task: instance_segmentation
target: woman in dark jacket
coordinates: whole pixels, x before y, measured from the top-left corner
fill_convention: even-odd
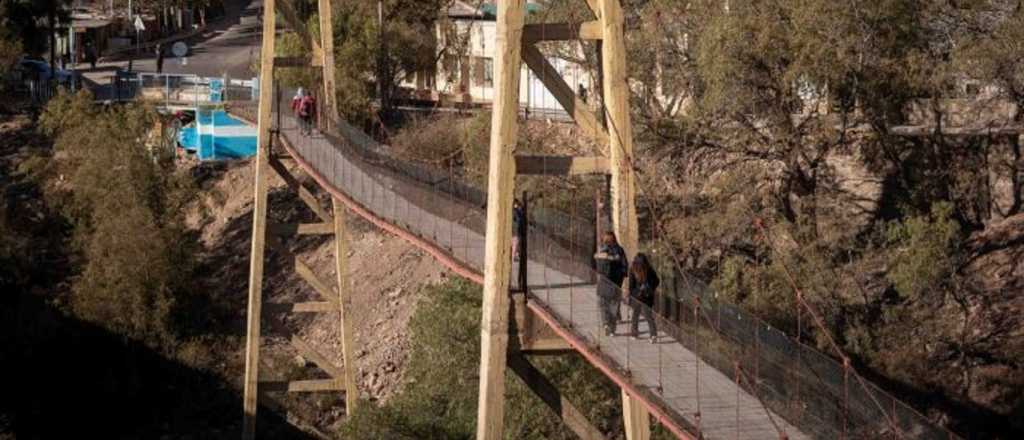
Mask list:
[[[658,334],[655,320],[653,314],[653,305],[656,290],[660,283],[657,273],[650,264],[645,254],[638,253],[629,269],[629,291],[631,298],[632,318],[631,329],[633,338],[638,338],[639,316],[642,312],[650,327],[650,343],[656,343]]]

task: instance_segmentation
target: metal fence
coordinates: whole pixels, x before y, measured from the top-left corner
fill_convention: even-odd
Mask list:
[[[259,79],[242,79],[226,77],[205,77],[189,74],[170,74],[118,72],[110,81],[111,96],[107,99],[116,100],[144,100],[167,106],[182,105],[194,107],[205,104],[219,103],[229,101],[255,101],[258,97]]]

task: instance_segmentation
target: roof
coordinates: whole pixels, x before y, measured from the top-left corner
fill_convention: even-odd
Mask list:
[[[97,28],[106,26],[112,23],[112,19],[95,11],[82,8],[76,8],[71,15],[71,26],[76,29]]]
[[[455,0],[452,5],[448,8],[447,14],[449,18],[493,20],[496,18],[497,10],[496,4],[487,2],[480,4],[478,8],[461,0]],[[526,3],[526,10],[527,14],[532,14],[540,11],[541,5],[537,3]]]
[[[497,8],[496,4],[492,3],[483,3],[480,8],[487,17],[491,18],[495,18],[497,13]],[[532,14],[540,11],[541,7],[540,3],[527,3],[525,7],[527,14]]]

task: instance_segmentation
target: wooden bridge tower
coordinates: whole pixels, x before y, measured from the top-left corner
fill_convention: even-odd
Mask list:
[[[611,174],[612,227],[631,260],[638,249],[638,229],[635,202],[635,183],[631,160],[633,149],[621,0],[585,0],[596,19],[582,23],[536,24],[525,25],[525,0],[497,0],[495,87],[490,144],[483,310],[481,330],[482,340],[477,440],[498,440],[503,438],[504,400],[504,381],[509,359],[518,359],[515,353],[509,353],[509,309],[511,218],[515,175],[549,173],[538,162],[546,158],[514,156],[518,127],[520,65],[525,62],[584,132],[605,149],[603,157],[547,158],[570,163],[558,172],[570,174],[597,173]],[[597,41],[601,49],[604,115],[594,114],[545,58],[535,44],[544,41],[576,39]],[[627,438],[631,440],[646,440],[651,436],[648,411],[623,390],[622,400]]]
[[[279,133],[273,131],[271,116],[275,89],[275,67],[320,68],[323,82],[322,105],[328,121],[338,117],[334,93],[334,57],[331,0],[318,0],[320,39],[316,42],[288,0],[263,0],[263,11],[258,120],[258,147],[255,163],[255,189],[249,285],[247,339],[245,360],[243,440],[253,439],[255,435],[257,410],[260,394],[270,392],[301,392],[344,391],[347,414],[354,410],[358,397],[354,376],[353,337],[349,315],[350,293],[347,259],[347,233],[345,223],[345,206],[334,197],[330,211],[323,207],[309,189],[291,174],[272,149]],[[259,373],[261,333],[261,319],[264,310],[262,284],[267,245],[290,260],[289,267],[321,296],[321,300],[286,304],[267,304],[267,311],[273,313],[338,313],[344,363],[340,368],[297,336],[291,338],[292,345],[304,358],[308,359],[329,375],[331,379],[297,380],[284,382],[261,380]],[[271,170],[280,176],[318,218],[317,223],[301,224],[267,224],[268,205],[267,180]],[[337,280],[330,282],[322,279],[303,261],[284,247],[282,239],[307,234],[334,235]],[[275,56],[275,34],[277,11],[285,20],[287,25],[298,35],[308,57],[284,58]]]

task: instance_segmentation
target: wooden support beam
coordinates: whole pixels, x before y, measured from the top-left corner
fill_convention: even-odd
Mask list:
[[[320,294],[326,301],[336,301],[336,294],[333,289],[313,273],[312,269],[304,262],[296,256],[294,259],[294,267],[297,274]]]
[[[335,69],[333,24],[331,0],[319,0],[318,7],[319,25],[322,49],[320,64],[322,68],[322,76],[324,91],[322,95],[322,103],[327,112],[326,117],[321,119],[329,122],[339,118],[336,102],[335,87]],[[330,127],[322,127],[326,130]]]
[[[513,293],[512,298],[512,307],[518,346],[520,351],[532,354],[550,354],[567,353],[575,350],[565,341],[550,330],[547,325],[540,321],[536,314],[527,307],[525,293]]]
[[[348,249],[349,239],[346,222],[345,205],[336,198],[332,198],[334,221],[336,270],[338,298],[337,305],[340,315],[339,323],[340,327],[344,368],[342,380],[346,388],[346,413],[351,414],[355,411],[359,395],[355,379],[354,337],[351,316],[351,282],[349,274],[348,255]]]
[[[328,222],[314,223],[302,223],[298,224],[292,223],[285,224],[269,222],[268,228],[274,235],[283,236],[306,235],[328,235],[334,233],[333,224]]]
[[[542,339],[528,338],[521,346],[521,351],[531,354],[544,354],[545,352],[560,353],[565,353],[575,351],[574,348],[563,339],[558,337],[551,337]]]
[[[603,34],[600,21],[595,20],[579,23],[560,23],[526,24],[524,28],[522,44],[527,45],[542,41],[587,40],[599,40],[603,38]]]
[[[344,391],[344,384],[340,381],[333,379],[315,379],[313,380],[275,381],[260,381],[261,389],[262,392],[312,392],[335,391]]]
[[[295,178],[288,170],[283,163],[276,159],[270,157],[269,164],[271,167],[286,183],[291,188],[296,192],[301,200],[305,203],[307,207],[315,213],[319,218],[325,222],[334,222],[331,217],[320,205],[316,197]]]
[[[264,310],[271,313],[324,313],[336,311],[339,307],[337,303],[332,301],[305,301],[307,302],[285,303],[264,303]]]
[[[306,57],[302,56],[293,56],[289,57],[275,57],[275,68],[304,68],[319,67],[323,64],[321,60],[310,56]]]
[[[524,45],[522,49],[522,59],[541,81],[562,106],[577,123],[585,133],[601,145],[608,145],[608,135],[598,118],[564,80],[558,72],[544,57],[542,53],[534,45]]]
[[[261,338],[261,326],[262,286],[264,265],[267,209],[267,185],[268,163],[270,159],[271,133],[271,114],[274,89],[270,80],[268,84],[260,88],[259,94],[257,152],[254,164],[255,170],[255,187],[249,281],[245,367],[243,390],[243,439],[250,440],[255,437],[255,426],[259,392],[258,387],[259,353]],[[260,74],[260,78],[273,78],[276,28],[275,0],[264,0]]]
[[[581,440],[598,440],[607,438],[586,417],[582,412],[559,392],[556,386],[552,383],[520,353],[509,353],[508,360],[508,365],[536,395],[549,406],[552,410]]]
[[[606,122],[609,136],[608,151],[611,162],[611,199],[613,228],[630,261],[638,251],[639,242],[635,192],[635,175],[632,168],[633,144],[629,102],[629,87],[627,79],[625,39],[623,34],[624,20],[620,0],[596,0],[600,13],[604,37],[602,41],[602,64],[604,101],[606,109]],[[650,436],[650,419],[647,409],[622,390],[623,413],[627,440],[648,440]]]
[[[477,440],[503,440],[504,433],[505,376],[507,365],[509,334],[509,289],[511,270],[511,218],[515,179],[515,166],[513,151],[517,143],[521,44],[525,11],[525,0],[498,0],[497,5],[494,75],[495,82],[490,143],[487,210],[481,339],[480,383],[477,423]]]
[[[627,440],[646,440],[650,439],[651,433],[649,412],[639,400],[633,399],[624,389],[622,392],[623,408],[624,426]]]
[[[299,17],[290,0],[276,0],[277,9],[281,14],[290,29],[298,35],[300,43],[306,51],[311,52],[312,59],[323,59],[323,51],[320,44],[313,40],[312,36],[305,24]],[[273,8],[267,8],[267,3],[264,3],[264,8],[274,10]]]
[[[318,352],[311,346],[294,334],[291,339],[292,346],[298,351],[300,356],[312,362],[322,370],[327,373],[333,378],[337,380],[342,379],[344,373],[341,368],[336,366],[324,356]]]
[[[535,156],[517,155],[515,158],[517,175],[562,175],[609,174],[609,160],[605,157],[552,156]]]
[[[635,176],[632,169],[633,144],[629,102],[629,90],[627,80],[625,43],[623,33],[623,13],[618,0],[598,0],[602,10],[605,37],[603,41],[602,67],[604,81],[603,88],[607,112],[606,117],[609,139],[609,156],[611,160],[611,191],[613,222],[613,227],[621,244],[630,258],[637,252],[638,240],[638,228],[635,204]]]
[[[599,4],[599,0],[586,0],[587,5],[594,14],[598,21],[600,21],[602,16],[601,9]]]

